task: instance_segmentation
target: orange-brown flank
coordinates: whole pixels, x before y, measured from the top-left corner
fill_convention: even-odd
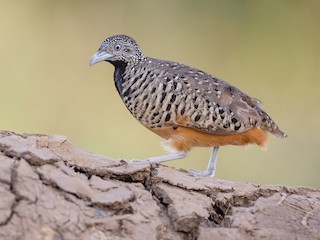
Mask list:
[[[147,128],[158,135],[163,138],[169,140],[166,144],[170,147],[180,152],[185,152],[189,151],[193,147],[209,147],[229,145],[236,145],[241,146],[249,144],[256,144],[261,147],[265,147],[267,140],[267,133],[259,128],[254,128],[245,132],[241,133],[234,134],[228,135],[218,135],[204,132],[196,130],[191,128],[178,126],[180,127],[175,129],[171,127],[161,128]]]

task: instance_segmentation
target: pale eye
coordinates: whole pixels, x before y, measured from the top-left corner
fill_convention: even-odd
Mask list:
[[[121,46],[120,45],[116,45],[115,48],[115,50],[120,50]]]

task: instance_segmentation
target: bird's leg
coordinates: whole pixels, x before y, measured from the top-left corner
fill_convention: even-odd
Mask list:
[[[184,158],[188,156],[189,152],[174,152],[172,153],[160,156],[152,157],[142,160],[127,160],[128,163],[159,163],[174,160]]]
[[[197,176],[206,176],[210,175],[211,177],[215,177],[216,167],[217,158],[217,154],[219,149],[219,147],[213,147],[211,157],[210,155],[210,160],[209,160],[207,169],[204,171],[197,171],[193,169],[189,169],[189,173],[190,173]]]

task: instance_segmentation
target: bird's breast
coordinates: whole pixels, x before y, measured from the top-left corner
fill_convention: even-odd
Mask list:
[[[161,81],[161,75],[156,74],[151,71],[146,70],[144,71],[137,71],[132,74],[124,75],[125,80],[122,85],[122,90],[120,95],[127,108],[138,121],[144,125],[151,128],[157,127],[161,127],[165,124],[173,124],[175,117],[176,119],[177,110],[181,102],[180,96],[174,92],[174,88],[173,84],[166,84]]]

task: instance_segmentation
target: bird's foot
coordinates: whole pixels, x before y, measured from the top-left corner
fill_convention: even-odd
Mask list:
[[[121,162],[126,164],[139,163],[146,163],[142,160],[135,159],[129,160],[121,159],[120,163]]]
[[[150,157],[146,159],[142,160],[135,160],[137,159],[130,160],[121,160],[121,161],[126,163],[127,164],[135,163],[142,164],[147,164],[147,163],[151,164],[155,163],[159,164],[160,163],[169,161],[177,159],[180,159],[186,157],[188,154],[188,152],[175,152],[164,155],[154,157]]]
[[[213,178],[215,177],[215,171],[209,170],[208,169],[204,171],[198,171],[193,169],[189,169],[188,172],[193,175],[201,177],[204,177],[209,176]]]

